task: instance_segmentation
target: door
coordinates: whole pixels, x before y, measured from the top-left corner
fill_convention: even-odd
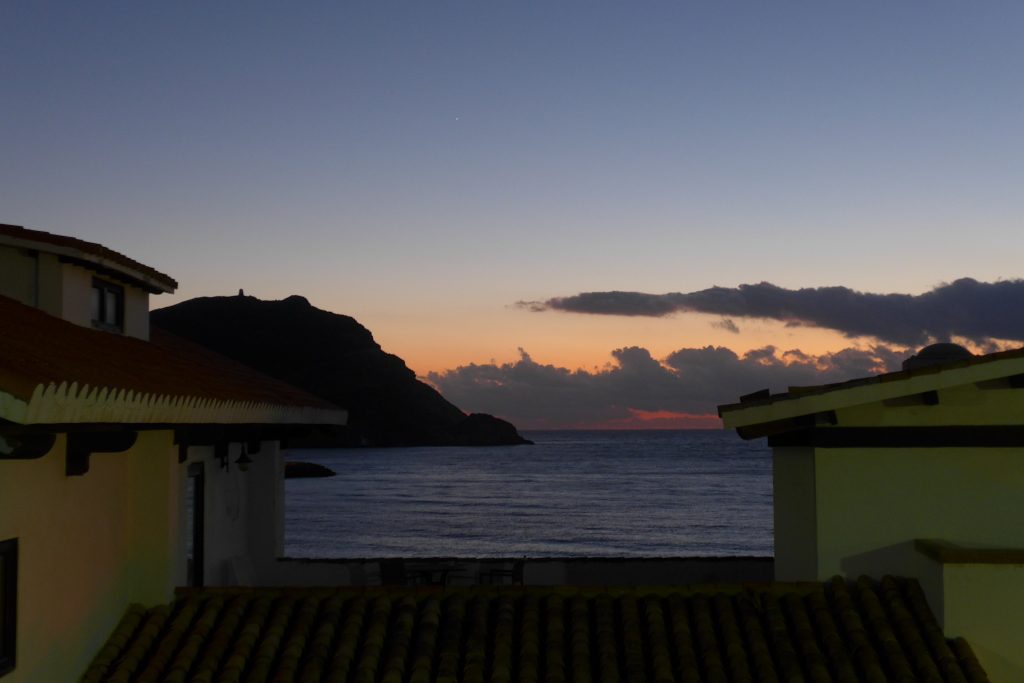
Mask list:
[[[187,560],[186,579],[187,586],[200,587],[204,585],[203,569],[204,563],[204,526],[205,472],[203,463],[193,463],[189,465],[186,492],[186,515],[187,519],[186,542],[186,556]]]

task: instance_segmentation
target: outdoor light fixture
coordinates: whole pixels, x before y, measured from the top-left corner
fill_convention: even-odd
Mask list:
[[[252,460],[247,453],[246,445],[243,443],[241,446],[241,453],[235,462],[241,472],[247,472],[252,461]]]
[[[230,472],[230,466],[231,462],[229,454],[230,443],[226,442],[220,442],[215,447],[215,456],[219,462],[221,469]],[[234,462],[242,473],[246,472],[253,461],[248,455],[245,443],[241,443],[241,452]]]

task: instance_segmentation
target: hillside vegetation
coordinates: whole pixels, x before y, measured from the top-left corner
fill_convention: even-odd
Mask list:
[[[152,324],[199,344],[327,400],[349,411],[349,428],[318,445],[410,446],[415,445],[491,445],[528,443],[511,424],[488,415],[468,415],[440,395],[433,387],[419,381],[401,358],[383,351],[370,332],[353,318],[318,309],[301,296],[292,296],[280,301],[265,301],[249,296],[201,297],[151,312]]]

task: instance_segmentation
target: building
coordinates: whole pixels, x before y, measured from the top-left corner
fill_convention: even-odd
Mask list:
[[[149,340],[149,294],[173,293],[178,283],[168,276],[101,245],[69,237],[0,223],[0,294],[64,320],[83,326],[122,334],[145,340]]]
[[[804,581],[732,580],[716,577],[710,585],[648,585],[665,577],[660,571],[622,572],[613,563],[578,559],[585,567],[533,573],[544,584],[468,586],[413,585],[283,588],[180,589],[171,604],[130,608],[87,669],[81,683],[115,680],[131,683],[153,680],[381,681],[385,683],[585,681],[719,681],[723,683],[759,681],[951,681],[979,683],[991,680],[967,640],[945,638],[919,580],[888,576],[820,579],[812,573]],[[954,549],[931,542],[925,552],[956,553]],[[590,585],[551,585],[572,575]],[[1001,668],[997,682],[1021,679]],[[683,563],[672,562],[663,567],[674,573]]]
[[[905,363],[902,371],[831,385],[790,389],[774,396],[765,391],[743,397],[739,403],[718,408],[727,428],[735,428],[745,439],[766,437],[773,450],[776,581],[814,581],[837,575],[849,577],[896,575],[917,578],[947,635],[967,637],[992,680],[1024,680],[1024,486],[1024,349],[974,357],[960,346],[941,344],[926,348]]]
[[[345,424],[346,411],[188,342],[149,328],[149,295],[172,292],[178,284],[168,276],[96,243],[0,224],[0,678],[5,683],[76,680],[132,603],[151,605],[168,602],[175,586],[258,583],[280,557],[283,538],[283,469],[280,441],[293,432]]]
[[[814,525],[806,525],[808,465],[817,452],[798,454],[780,482],[796,507],[782,506],[790,574],[806,573],[810,583],[689,587],[566,586],[253,588],[262,585],[320,585],[342,575],[333,567],[300,567],[281,561],[283,494],[281,440],[298,431],[343,425],[344,410],[148,325],[148,296],[175,289],[172,278],[97,244],[13,226],[0,226],[0,675],[2,683],[83,681],[292,680],[442,681],[633,680],[988,680],[969,644],[944,638],[920,587],[950,586],[946,573],[968,551],[932,540],[914,546],[923,559],[940,567],[919,581],[900,579],[819,582],[819,572],[835,565]],[[791,425],[842,424],[847,412],[835,406],[782,420],[781,435]],[[959,395],[942,385],[899,395],[910,405],[936,406]],[[1000,374],[992,390],[1011,389],[1018,380]],[[589,569],[613,584],[617,573],[597,565]],[[750,420],[751,436],[779,420]],[[844,570],[880,568],[882,563],[842,564]],[[772,401],[743,402],[735,414]],[[947,597],[946,614],[958,613]]]

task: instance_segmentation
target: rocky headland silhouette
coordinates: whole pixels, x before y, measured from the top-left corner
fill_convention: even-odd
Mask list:
[[[313,307],[304,297],[295,295],[279,301],[267,301],[241,294],[234,296],[197,298],[151,312],[152,324],[325,399],[349,410],[349,427],[331,434],[311,434],[291,440],[294,445],[321,446],[406,446],[429,445],[460,446],[502,445],[530,443],[509,423],[489,415],[464,413],[430,386],[420,381],[400,357],[384,352],[368,330],[353,318]]]

